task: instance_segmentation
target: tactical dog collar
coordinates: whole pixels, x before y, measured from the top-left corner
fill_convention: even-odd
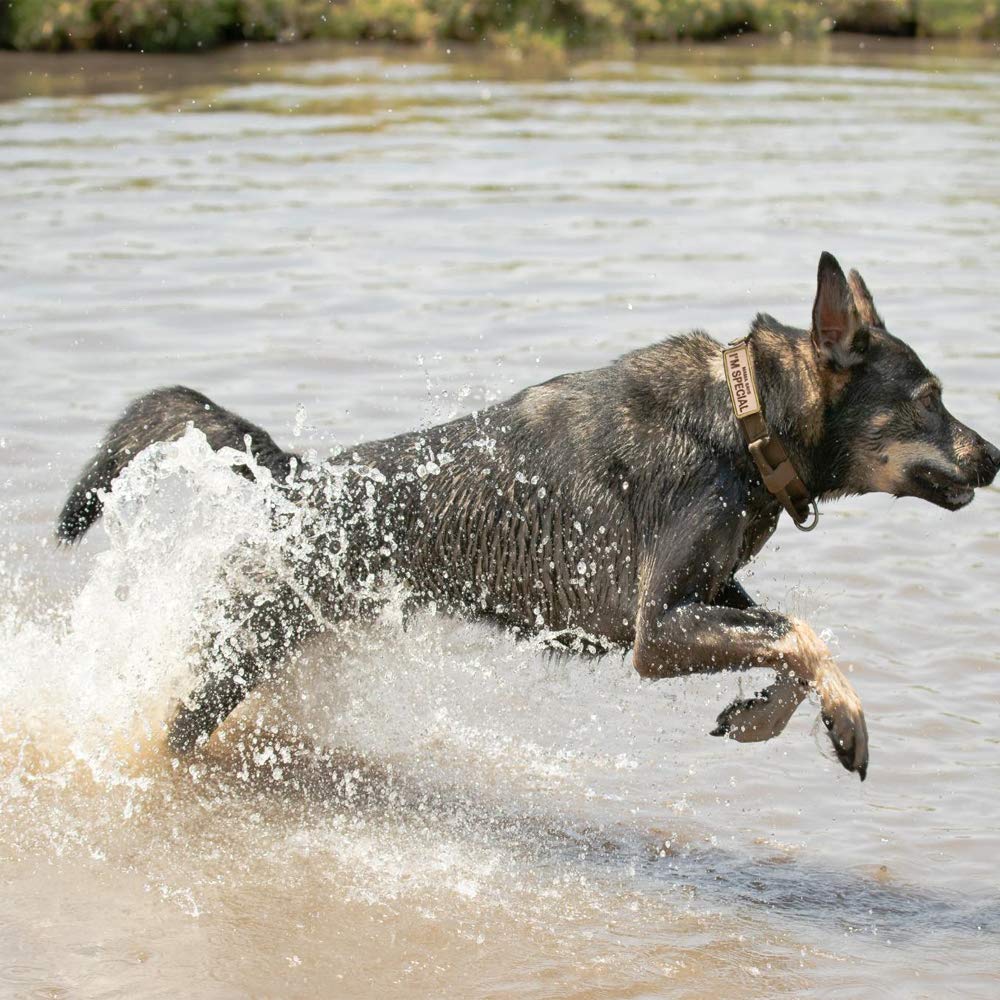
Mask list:
[[[812,531],[818,524],[818,512],[816,503],[798,473],[779,439],[768,430],[755,378],[752,356],[748,338],[744,338],[723,349],[723,364],[735,416],[747,442],[749,451],[758,469],[765,486],[792,518],[797,528],[803,531]]]

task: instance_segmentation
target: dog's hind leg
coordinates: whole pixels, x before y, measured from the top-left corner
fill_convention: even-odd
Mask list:
[[[321,631],[322,623],[303,597],[290,586],[283,584],[270,594],[241,596],[231,606],[226,617],[232,624],[216,634],[201,654],[201,668],[197,686],[179,706],[168,726],[167,738],[170,749],[179,754],[186,754],[208,739],[214,731],[260,683],[273,677],[284,660],[293,655],[301,643]]]

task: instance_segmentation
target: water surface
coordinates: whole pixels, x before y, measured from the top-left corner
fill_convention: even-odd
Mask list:
[[[808,537],[784,525],[746,580],[753,594],[826,630],[865,702],[873,749],[864,786],[831,761],[808,704],[773,743],[745,747],[707,737],[717,711],[741,689],[736,677],[644,684],[622,660],[554,660],[479,627],[425,616],[404,633],[392,609],[375,631],[318,647],[287,684],[256,699],[243,721],[192,762],[172,762],[159,729],[196,633],[199,602],[238,535],[270,545],[254,489],[188,439],[131,489],[160,488],[146,503],[123,496],[108,524],[74,552],[54,551],[50,528],[69,484],[111,418],[141,390],[182,381],[266,426],[281,443],[318,454],[462,413],[561,372],[605,364],[621,352],[697,325],[728,341],[760,310],[805,326],[820,249],[863,271],[887,320],[943,379],[952,412],[999,440],[1000,71],[995,50],[861,46],[854,40],[832,48],[728,47],[579,62],[559,73],[456,53],[354,48],[243,49],[199,58],[0,57],[0,320],[4,373],[0,550],[0,993],[17,996],[380,997],[994,997],[1000,965],[1000,667],[1000,492],[991,488],[958,515],[880,496],[834,504]]]

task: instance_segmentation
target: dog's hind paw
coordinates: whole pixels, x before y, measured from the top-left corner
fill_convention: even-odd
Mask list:
[[[718,715],[716,728],[710,734],[714,736],[726,736],[739,742],[758,742],[768,740],[780,734],[807,693],[807,688],[799,681],[793,678],[780,678],[753,698],[734,701]]]

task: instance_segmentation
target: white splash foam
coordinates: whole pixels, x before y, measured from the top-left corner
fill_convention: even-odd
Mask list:
[[[105,511],[101,526],[109,547],[96,555],[84,586],[60,605],[25,621],[16,605],[4,606],[0,637],[5,654],[0,674],[0,726],[9,738],[19,733],[51,749],[62,746],[106,781],[138,745],[157,738],[171,700],[179,696],[190,682],[192,653],[226,587],[224,569],[252,551],[255,559],[277,559],[288,530],[276,531],[270,509],[280,498],[270,486],[267,470],[256,470],[259,482],[235,475],[233,466],[252,463],[248,456],[228,450],[215,454],[202,433],[193,429],[175,443],[154,445],[132,461],[104,498]]]

